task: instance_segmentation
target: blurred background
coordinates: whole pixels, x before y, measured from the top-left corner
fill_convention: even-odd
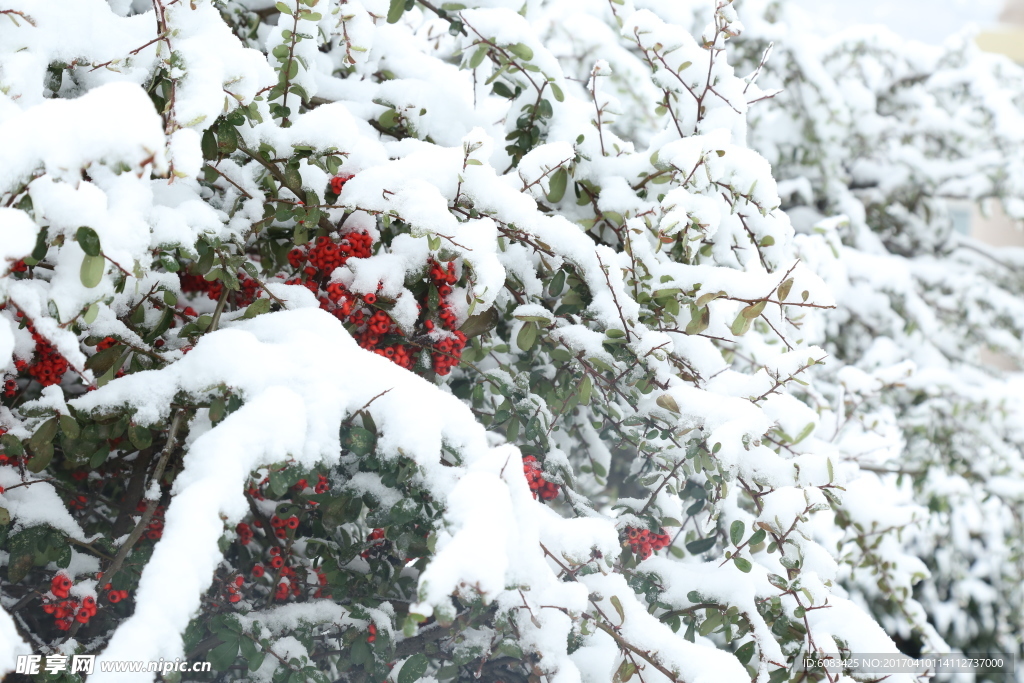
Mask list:
[[[974,40],[982,50],[1004,55],[1024,66],[1024,0],[794,0],[795,4],[813,14],[814,22],[828,33],[837,32],[853,24],[879,24],[906,38],[939,45],[949,36],[966,30],[974,34]],[[969,203],[955,204],[951,208],[958,231],[995,246],[1024,246],[1024,231],[1007,218],[997,203],[993,202],[982,211]]]

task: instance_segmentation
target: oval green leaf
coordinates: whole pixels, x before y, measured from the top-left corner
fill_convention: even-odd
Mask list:
[[[98,234],[91,227],[81,226],[76,233],[76,239],[85,253],[90,256],[99,256],[101,248]]]
[[[101,282],[105,269],[105,263],[102,256],[90,255],[86,255],[83,260],[80,272],[80,278],[83,285],[88,288],[94,288]]]

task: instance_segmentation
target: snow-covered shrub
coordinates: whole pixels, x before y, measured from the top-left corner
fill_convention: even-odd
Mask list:
[[[407,0],[153,0],[9,0],[0,19],[0,366],[4,373],[0,477],[0,671],[27,651],[100,654],[99,666],[110,660],[210,659],[222,680],[574,681],[778,681],[801,678],[794,664],[807,651],[896,652],[846,566],[874,562],[889,576],[895,608],[920,613],[907,588],[927,571],[892,533],[878,534],[871,521],[898,527],[918,521],[921,509],[859,468],[848,440],[835,439],[834,387],[866,392],[903,381],[898,368],[839,368],[812,385],[833,335],[830,247],[843,248],[834,233],[795,235],[767,161],[746,146],[748,112],[775,106],[754,80],[757,64],[735,73],[727,46],[744,29],[731,2],[691,6],[652,0],[484,0],[456,5]],[[880,427],[898,435],[900,415],[879,398]]]
[[[966,652],[1024,652],[1024,564],[1022,387],[1020,375],[995,368],[1024,364],[1024,249],[987,246],[955,230],[952,211],[970,203],[999,200],[1008,217],[1024,219],[1024,71],[1004,58],[980,53],[968,36],[952,37],[942,48],[909,43],[878,29],[856,28],[824,41],[791,29],[800,23],[789,4],[747,1],[748,28],[735,58],[755,66],[771,41],[774,53],[757,81],[765,88],[783,89],[770,106],[751,112],[751,144],[771,161],[789,215],[808,248],[803,253],[834,291],[839,308],[829,319],[824,344],[831,361],[819,371],[816,384],[836,411],[833,443],[860,466],[865,479],[877,475],[893,497],[910,491],[918,507],[915,523],[903,527],[880,517],[878,529],[847,527],[850,569],[842,581],[894,633],[925,649],[948,645]],[[903,551],[925,563],[920,572],[893,572],[885,568],[886,554],[865,550],[887,530],[901,532]],[[907,609],[910,590],[921,604]],[[925,578],[912,589],[912,574]]]

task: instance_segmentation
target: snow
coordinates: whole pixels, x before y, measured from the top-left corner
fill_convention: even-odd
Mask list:
[[[0,674],[5,674],[15,670],[17,660],[19,656],[32,654],[33,650],[24,641],[18,633],[16,626],[11,616],[4,610],[0,609],[0,641],[6,646],[0,650]]]
[[[141,87],[127,83],[112,83],[95,88],[75,100],[58,99],[46,101],[5,119],[0,126],[0,187],[7,187],[17,182],[26,182],[40,169],[52,178],[70,181],[79,179],[79,170],[94,162],[104,162],[109,165],[124,163],[135,170],[147,164],[160,173],[164,168],[164,142],[160,119],[151,102]]]

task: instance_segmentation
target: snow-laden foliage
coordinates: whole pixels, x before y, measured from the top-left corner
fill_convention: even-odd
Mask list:
[[[918,627],[933,650],[947,646],[929,624],[949,591],[967,590],[972,558],[1008,552],[1000,534],[929,553],[951,516],[966,536],[1010,509],[981,499],[998,474],[1008,501],[1018,481],[1009,454],[1015,405],[956,362],[910,364],[905,355],[950,356],[965,313],[932,314],[922,281],[942,285],[933,230],[936,185],[916,190],[909,172],[894,192],[912,196],[871,249],[841,240],[850,224],[865,241],[874,226],[844,166],[857,152],[842,130],[808,134],[807,112],[763,85],[783,77],[758,64],[771,22],[755,7],[756,32],[733,57],[730,46],[745,29],[730,1],[691,5],[658,0],[484,0],[456,5],[408,0],[153,0],[9,0],[0,19],[0,368],[5,373],[0,464],[0,670],[23,652],[98,653],[101,660],[207,659],[224,680],[470,680],[529,682],[781,681],[806,677],[794,664],[807,651],[897,652],[890,633]],[[986,407],[989,470],[957,470],[965,409],[1004,397],[1002,414]],[[1008,350],[1018,322],[993,313],[969,338]],[[966,632],[1003,619],[1004,604],[944,612]],[[898,331],[870,347],[853,316],[860,304]],[[797,196],[848,221],[789,221]],[[779,157],[786,144],[825,156],[809,173]],[[767,160],[747,146],[749,117],[760,124],[752,138],[787,179],[782,198]],[[888,481],[889,456],[915,472],[913,488]],[[936,563],[927,595],[910,596],[926,556]],[[963,258],[982,302],[989,264]],[[995,178],[969,196],[1012,192],[1012,179]],[[933,270],[913,254],[929,234]],[[896,113],[892,140],[913,149]],[[908,332],[911,312],[933,325]],[[912,498],[936,499],[934,515]]]
[[[1024,249],[986,246],[954,230],[950,202],[999,201],[1007,216],[1024,219],[1024,70],[1005,59],[980,53],[967,36],[951,38],[942,48],[907,43],[879,30],[855,29],[821,42],[787,28],[798,23],[787,4],[747,2],[748,31],[741,49],[747,62],[755,65],[770,42],[775,48],[757,83],[782,90],[771,106],[753,112],[751,143],[770,160],[796,231],[830,246],[805,254],[835,293],[839,309],[829,318],[824,346],[832,362],[818,374],[818,386],[836,412],[833,442],[864,471],[879,474],[891,496],[910,492],[919,507],[915,522],[903,528],[904,551],[928,565],[913,593],[920,605],[907,609],[912,583],[885,569],[886,553],[864,553],[877,531],[899,529],[892,519],[879,519],[879,530],[848,528],[844,543],[857,543],[851,557],[873,557],[865,566],[853,565],[842,581],[878,616],[889,631],[926,647],[939,647],[938,638],[965,652],[1022,652],[1024,564],[1022,386],[1019,375],[996,368],[1024,365],[1024,281],[1021,277]]]

